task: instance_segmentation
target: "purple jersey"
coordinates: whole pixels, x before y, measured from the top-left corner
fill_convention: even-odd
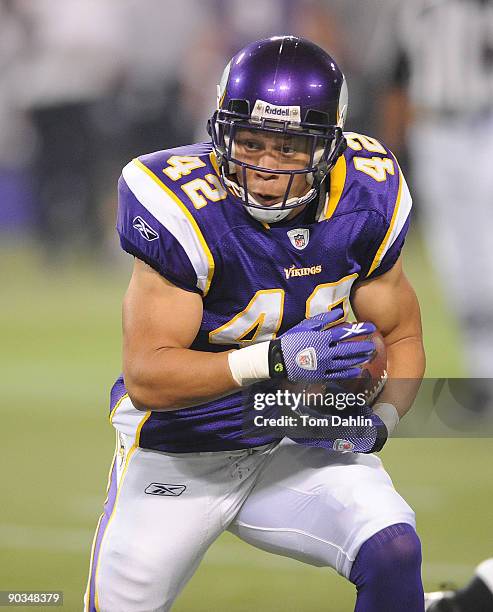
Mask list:
[[[146,155],[132,161],[124,168],[119,185],[119,203],[117,227],[123,249],[147,263],[177,286],[200,294],[203,299],[203,318],[199,332],[190,348],[201,351],[222,351],[272,339],[306,318],[341,305],[347,317],[351,289],[356,282],[373,278],[389,270],[397,260],[408,229],[411,198],[404,178],[392,153],[375,139],[347,132],[348,148],[330,173],[330,192],[316,211],[309,208],[293,219],[270,226],[253,219],[242,206],[230,199],[221,182],[211,144],[201,143]],[[246,436],[242,429],[243,396],[241,392],[190,408],[166,412],[135,410],[127,394],[121,376],[113,387],[111,398],[111,421],[118,430],[133,436],[140,447],[170,452],[211,451],[242,448],[269,443],[275,438],[267,436]]]

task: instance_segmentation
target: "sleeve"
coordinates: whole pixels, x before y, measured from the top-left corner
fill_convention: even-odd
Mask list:
[[[138,160],[133,160],[124,168],[119,181],[117,227],[121,245],[125,251],[145,262],[174,284],[186,290],[205,295],[209,289],[214,269],[212,256],[201,231],[191,213],[173,192],[167,187],[145,166]]]
[[[412,199],[405,179],[399,167],[399,178],[397,195],[394,201],[389,203],[385,210],[385,220],[383,226],[380,230],[380,235],[384,233],[383,239],[378,244],[377,249],[369,266],[365,280],[373,279],[383,274],[391,269],[399,257],[404,244],[410,223],[410,214],[412,206]]]

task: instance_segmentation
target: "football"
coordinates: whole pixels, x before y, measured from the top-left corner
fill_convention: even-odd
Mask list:
[[[356,378],[349,380],[347,387],[349,392],[356,393],[364,393],[368,405],[372,406],[383,389],[387,379],[387,354],[384,340],[382,335],[377,329],[375,332],[366,336],[360,336],[348,341],[354,341],[371,340],[375,346],[375,351],[371,358],[362,364],[360,375]]]

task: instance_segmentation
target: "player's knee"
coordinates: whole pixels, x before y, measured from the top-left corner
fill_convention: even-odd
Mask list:
[[[118,542],[106,547],[98,572],[97,589],[102,612],[110,612],[124,610],[165,610],[164,604],[170,596],[172,586],[163,574],[161,566],[150,552],[142,549],[138,544],[134,545],[123,542]]]
[[[356,586],[360,586],[370,581],[385,582],[395,575],[402,579],[408,576],[420,574],[421,558],[421,543],[415,530],[411,525],[400,523],[388,527],[378,532],[368,539],[361,547],[356,558],[351,571],[350,579]]]
[[[421,542],[415,530],[411,526],[407,525],[407,533],[398,536],[393,539],[389,540],[385,547],[385,570],[397,566],[402,571],[414,571],[421,566]]]

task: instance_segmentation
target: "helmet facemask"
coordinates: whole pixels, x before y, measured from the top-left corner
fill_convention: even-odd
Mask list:
[[[253,217],[260,221],[273,223],[286,218],[292,210],[308,204],[317,198],[320,186],[344,148],[344,139],[341,126],[328,125],[328,118],[326,114],[315,110],[308,110],[304,121],[282,121],[255,117],[255,109],[251,115],[247,100],[231,100],[228,110],[218,109],[214,114],[210,122],[210,131],[215,151],[220,165],[223,182],[232,195],[242,203]],[[288,175],[289,179],[284,194],[276,194],[280,197],[275,204],[261,203],[249,191],[247,169],[255,171],[260,174]],[[269,136],[272,143],[272,157],[278,152],[277,162],[278,167],[266,167],[258,165],[251,159],[255,157],[252,144],[266,142],[265,136]],[[295,178],[299,175],[305,175],[307,192],[300,196],[290,196]],[[252,143],[244,144],[250,134]],[[252,155],[244,154],[249,148]]]
[[[345,148],[345,141],[342,131],[348,107],[348,92],[344,76],[331,56],[318,46],[302,38],[287,35],[254,41],[239,51],[226,66],[217,89],[217,109],[209,122],[208,127],[225,186],[235,199],[245,206],[247,211],[258,220],[272,223],[287,217],[291,211],[322,197],[321,185]],[[302,143],[306,154],[303,163],[290,166],[287,159],[280,156],[281,163],[272,155],[273,143],[294,142]],[[265,145],[268,156],[245,154],[245,148],[238,146],[238,137],[246,130]],[[277,175],[278,181],[265,181],[266,197],[259,190],[262,176]],[[280,175],[287,175],[287,179],[279,180]]]

